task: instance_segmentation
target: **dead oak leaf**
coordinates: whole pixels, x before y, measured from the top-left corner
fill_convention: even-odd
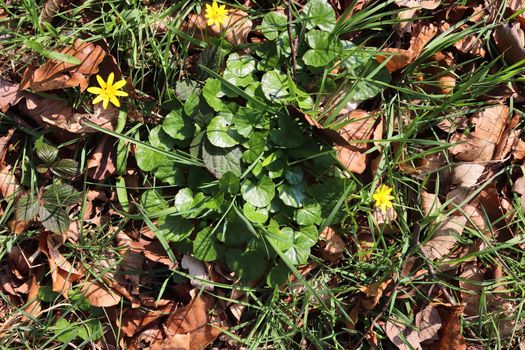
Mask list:
[[[31,66],[27,68],[22,79],[21,86],[22,89],[29,89],[35,92],[52,90],[70,87],[79,86],[82,91],[86,90],[89,84],[89,76],[98,72],[98,67],[106,55],[106,53],[103,48],[95,44],[76,39],[71,47],[67,47],[61,50],[60,53],[71,56],[79,60],[81,64],[77,64],[49,59],[43,65],[35,69]]]
[[[212,326],[208,312],[212,308],[214,303],[212,298],[200,295],[194,298],[187,306],[180,308],[175,312],[169,316],[164,326],[168,335],[167,342],[173,336],[184,334],[191,334],[191,338],[190,347],[186,350],[197,350],[204,349],[216,339],[222,331],[219,325]]]
[[[107,307],[114,306],[120,303],[122,297],[112,290],[107,288],[98,281],[87,281],[81,288],[83,293],[90,303],[92,305],[96,307]]]
[[[430,260],[438,260],[448,255],[454,247],[457,241],[456,236],[460,236],[464,229],[467,219],[465,216],[450,216],[437,228],[435,235],[426,243],[420,248]]]
[[[174,270],[178,267],[178,263],[171,260],[167,255],[164,249],[160,243],[156,241],[149,241],[142,239],[137,242],[135,241],[129,242],[129,247],[132,252],[141,253],[148,259],[152,261],[160,263],[166,265],[169,269]]]
[[[521,28],[519,22],[514,22],[509,25],[502,24],[495,28],[493,35],[496,45],[499,50],[503,55],[503,56],[508,63],[513,64],[517,63],[525,59],[525,32]]]
[[[468,162],[482,162],[492,160],[497,145],[505,135],[504,134],[509,113],[509,107],[498,103],[474,114],[470,121],[475,126],[475,130],[467,136],[454,134],[451,142],[459,142],[450,148],[450,152],[460,160]]]

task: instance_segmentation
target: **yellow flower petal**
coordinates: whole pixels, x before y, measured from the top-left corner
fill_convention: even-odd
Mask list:
[[[96,78],[101,88],[106,88],[106,84],[102,77],[99,75],[97,75]]]
[[[212,10],[212,6],[208,5],[210,4],[205,4],[206,10],[207,12],[211,12]]]
[[[110,102],[117,107],[120,107],[120,103],[117,97],[115,96],[111,96],[110,98]]]
[[[217,11],[219,7],[218,6],[217,2],[214,0],[212,3],[212,9],[215,11]]]
[[[107,98],[105,98],[103,102],[103,108],[106,109],[107,109],[107,108],[109,104],[109,99]]]
[[[115,96],[121,97],[125,97],[128,96],[128,93],[127,93],[123,91],[116,91],[115,94]]]
[[[106,83],[108,88],[113,86],[114,77],[114,73],[113,72],[109,74],[108,78]]]
[[[102,91],[102,89],[98,87],[90,87],[86,90],[89,92],[93,94],[100,94]]]
[[[127,82],[125,82],[127,81],[123,79],[119,81],[112,85],[116,89],[120,89],[125,86]]]
[[[103,96],[101,95],[97,96],[92,102],[94,104],[96,104],[102,101],[103,100]]]

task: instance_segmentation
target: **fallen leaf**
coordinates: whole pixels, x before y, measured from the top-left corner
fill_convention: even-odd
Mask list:
[[[467,220],[467,218],[463,216],[449,216],[437,229],[435,235],[425,244],[421,248],[430,260],[438,260],[448,255],[455,245],[457,241],[455,236],[461,236]]]
[[[104,135],[101,140],[97,143],[97,147],[89,157],[87,165],[89,177],[97,181],[103,181],[116,174],[116,168],[115,164],[116,160],[116,140],[108,135]]]
[[[377,55],[376,60],[381,63],[388,59],[386,67],[390,73],[401,69],[407,66],[415,60],[421,53],[423,49],[433,38],[438,32],[438,28],[431,24],[429,25],[417,25],[414,29],[409,48],[405,50],[404,49],[390,48],[382,50],[382,51],[390,55]]]
[[[485,169],[485,166],[480,164],[474,163],[461,163],[452,167],[452,183],[467,188],[476,185],[478,180],[482,175]]]
[[[321,248],[321,255],[324,259],[329,261],[333,263],[337,263],[343,256],[344,251],[347,249],[346,244],[340,236],[334,229],[330,227],[326,227],[321,233],[319,237],[320,238],[319,245]]]
[[[460,305],[446,307],[444,306],[438,308],[442,322],[442,326],[439,332],[439,341],[432,343],[429,349],[432,350],[467,350],[466,342],[461,331],[462,330],[461,326],[460,319],[464,306]]]
[[[525,58],[525,32],[521,28],[519,22],[514,22],[511,24],[502,24],[496,27],[493,33],[493,36],[497,47],[507,62],[511,64],[516,64]]]
[[[96,307],[107,307],[114,306],[120,303],[122,297],[112,290],[107,288],[98,281],[88,281],[80,288],[90,303],[92,305]]]
[[[140,294],[140,281],[141,275],[140,271],[143,271],[143,267],[145,258],[143,254],[135,252],[130,250],[130,243],[134,241],[124,232],[118,232],[116,238],[118,247],[127,248],[119,251],[123,257],[118,268],[120,272],[117,276],[122,276],[126,280],[130,282],[131,286],[132,294]]]
[[[395,0],[394,2],[399,6],[414,8],[420,8],[432,10],[437,8],[441,4],[441,0]]]
[[[214,289],[213,285],[203,283],[198,280],[205,280],[210,281],[210,278],[205,268],[204,264],[200,261],[194,258],[193,256],[187,254],[182,257],[181,266],[182,268],[188,270],[189,274],[197,278],[198,279],[191,279],[190,282],[193,287],[210,291],[213,291]]]
[[[437,195],[423,191],[421,193],[421,207],[423,211],[423,215],[426,217],[434,215],[438,215],[440,213],[440,209],[442,205]]]
[[[26,313],[36,319],[40,314],[42,310],[41,304],[38,298],[38,294],[40,287],[40,285],[33,274],[30,278],[30,284],[28,292],[27,300],[27,304],[24,308],[25,313]],[[22,316],[22,320],[32,320],[24,314]]]
[[[459,276],[459,283],[461,290],[461,296],[463,303],[465,303],[464,311],[467,316],[474,316],[479,315],[480,299],[483,289],[482,284],[485,279],[484,272],[473,262],[467,262],[463,268],[463,272]]]
[[[158,301],[145,306],[141,308],[136,308],[128,309],[122,316],[122,320],[120,325],[123,333],[128,337],[132,337],[152,323],[164,316],[168,316],[176,310],[176,306],[175,303],[169,300],[164,300],[162,299]],[[144,302],[144,298],[140,299]]]
[[[142,239],[139,242],[133,241],[129,243],[130,250],[137,253],[142,253],[147,258],[152,261],[160,263],[166,265],[169,269],[174,270],[178,267],[178,263],[171,260],[167,255],[164,249],[160,243],[156,241],[149,241]]]
[[[189,350],[200,350],[205,348],[215,340],[222,331],[222,326],[216,325],[211,325],[209,311],[213,306],[213,298],[200,295],[194,298],[187,306],[178,309],[173,314],[169,316],[165,324],[165,328],[168,335],[167,342],[172,336],[191,333],[191,340]]]
[[[372,310],[378,303],[384,291],[392,281],[390,279],[383,282],[380,282],[360,287],[359,290],[364,294],[368,300],[361,300],[361,304],[364,308],[368,310]]]
[[[46,91],[70,87],[79,86],[81,91],[86,90],[89,84],[89,76],[98,72],[98,67],[106,55],[106,53],[103,48],[95,44],[76,39],[71,47],[66,47],[59,52],[62,54],[72,56],[80,61],[80,64],[76,64],[49,59],[43,65],[36,69],[30,65],[26,70],[22,78],[21,89],[29,89],[34,92]]]
[[[512,190],[517,193],[518,193],[523,196],[524,194],[525,196],[525,176],[521,176],[521,177],[517,179],[513,185]]]
[[[184,350],[193,349],[191,345],[192,341],[191,333],[187,333],[185,334],[175,334],[164,340],[155,342],[150,344],[149,350]]]
[[[9,107],[18,103],[23,96],[24,92],[20,90],[19,85],[0,78],[0,111],[5,112],[9,109]]]
[[[354,110],[348,115],[347,119],[349,123],[342,127],[339,132],[343,139],[349,143],[346,145],[341,145],[337,146],[337,152],[338,158],[341,162],[350,172],[361,173],[366,169],[366,162],[367,156],[363,153],[368,146],[367,143],[352,143],[352,141],[359,141],[371,139],[374,132],[375,120],[366,111],[360,110]]]
[[[453,146],[448,150],[460,160],[468,162],[480,162],[492,160],[497,145],[503,136],[506,125],[509,112],[509,108],[503,104],[494,105],[474,114],[471,121],[475,126],[475,130],[467,136],[455,134],[451,142],[462,142]]]
[[[409,327],[401,322],[397,316],[392,316],[386,323],[384,327],[385,332],[388,337],[395,346],[400,350],[421,350],[420,339],[417,331],[413,328]]]
[[[11,171],[10,165],[0,169],[0,193],[2,197],[8,200],[17,193],[19,189],[19,185],[18,181]]]
[[[441,318],[439,313],[433,305],[429,304],[415,316],[415,326],[419,329],[418,334],[421,343],[428,340],[436,340],[437,338],[438,332],[442,325]]]

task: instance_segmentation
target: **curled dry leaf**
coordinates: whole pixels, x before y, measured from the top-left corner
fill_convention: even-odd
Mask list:
[[[144,302],[144,298],[143,301],[145,305],[141,308],[135,308],[129,309],[122,315],[121,328],[124,334],[129,337],[135,336],[139,332],[144,329],[152,323],[164,316],[168,316],[176,310],[176,306],[173,301],[161,299],[157,302],[150,303]]]
[[[336,233],[334,229],[330,227],[326,227],[321,233],[319,237],[321,241],[319,243],[321,250],[321,255],[324,259],[329,261],[333,263],[337,263],[342,257],[343,253],[346,249],[346,245],[340,235]]]
[[[452,139],[452,142],[459,142],[450,148],[450,152],[462,161],[473,162],[482,162],[492,160],[497,145],[506,136],[504,132],[509,114],[509,109],[506,105],[499,104],[487,108],[474,114],[471,120],[472,124],[475,125],[475,130],[467,136],[455,134]]]
[[[390,73],[401,69],[407,66],[415,60],[421,53],[423,49],[432,39],[438,32],[438,28],[431,24],[429,25],[423,25],[415,26],[409,48],[405,50],[403,49],[389,48],[382,50],[389,55],[380,55],[376,56],[376,60],[380,63],[388,59],[386,66]]]
[[[361,304],[364,308],[368,310],[372,310],[378,303],[384,291],[388,286],[391,282],[390,278],[389,280],[382,282],[375,283],[370,285],[360,287],[359,290],[364,293],[367,299],[362,299]]]
[[[92,305],[96,307],[108,307],[113,306],[119,304],[121,300],[121,296],[112,290],[107,288],[98,281],[88,281],[82,286],[81,290],[90,303]]]
[[[389,319],[386,323],[384,327],[385,332],[388,337],[396,347],[400,350],[421,350],[420,340],[417,331],[411,327],[409,327],[401,322],[399,318],[394,316]]]
[[[93,152],[89,157],[87,166],[88,170],[88,175],[93,179],[99,181],[104,181],[108,177],[115,175],[116,171],[115,162],[116,164],[116,140],[108,135],[104,135]]]
[[[225,34],[226,40],[233,45],[239,45],[246,44],[248,35],[252,29],[253,23],[246,12],[238,9],[234,9],[229,11],[225,26],[218,27],[218,25],[208,26],[205,16],[204,6],[202,11],[199,15],[193,14],[190,15],[187,23],[185,23],[184,28],[189,34],[204,41],[208,41],[210,37],[219,37]]]
[[[416,314],[415,319],[415,325],[419,330],[418,335],[421,343],[428,340],[436,340],[438,332],[442,325],[441,317],[440,317],[439,313],[433,305],[430,304],[422,310]]]
[[[439,341],[434,343],[428,348],[431,350],[467,350],[466,342],[462,334],[460,319],[464,306],[459,305],[447,307],[441,305],[438,309],[442,322],[442,326],[439,332]]]
[[[525,59],[525,32],[521,28],[519,22],[514,22],[509,25],[502,24],[495,28],[493,35],[496,45],[503,56],[508,63],[513,64],[517,63],[524,59]]]
[[[363,153],[368,146],[367,143],[352,143],[352,141],[360,141],[372,139],[376,125],[376,121],[366,111],[360,110],[354,110],[348,115],[347,119],[349,123],[339,130],[339,134],[348,143],[345,145],[341,145],[337,146],[338,158],[341,162],[350,172],[361,173],[366,169],[366,164],[367,156]]]
[[[399,6],[414,8],[420,8],[432,10],[437,8],[441,4],[441,0],[395,0],[394,2]]]
[[[212,325],[209,312],[213,307],[214,302],[212,298],[202,295],[198,295],[186,306],[178,309],[169,316],[164,326],[168,336],[165,341],[169,342],[171,338],[180,334],[191,334],[191,340],[189,350],[197,350],[204,349],[216,339],[222,331],[223,325]]]
[[[19,102],[23,94],[20,90],[19,85],[0,78],[0,111],[4,112],[8,110],[11,105],[14,105]]]
[[[466,224],[467,218],[463,216],[450,216],[439,226],[433,238],[421,247],[422,250],[430,260],[437,260],[442,258],[450,253],[457,241],[455,237],[461,235]]]
[[[98,72],[98,67],[106,55],[106,53],[103,48],[92,43],[88,43],[76,38],[72,47],[67,47],[61,50],[60,53],[71,56],[79,60],[81,64],[76,64],[49,59],[41,66],[35,69],[32,66],[28,67],[24,73],[21,84],[21,89],[29,89],[34,92],[45,91],[77,86],[83,91],[89,86],[89,76]]]
[[[474,163],[462,163],[453,167],[452,172],[452,183],[464,187],[471,187],[475,185],[485,170],[485,166],[480,164]]]
[[[442,205],[437,195],[423,191],[422,190],[421,197],[421,207],[423,211],[424,216],[426,217],[434,215],[438,215],[440,211],[440,209]]]
[[[171,260],[167,255],[164,249],[159,242],[155,241],[149,241],[142,239],[139,242],[133,241],[129,243],[130,250],[133,252],[145,254],[143,255],[150,260],[166,265],[169,269],[174,270],[178,267],[178,263]]]
[[[203,283],[198,280],[210,280],[210,278],[203,263],[190,255],[184,255],[181,263],[181,267],[188,270],[189,274],[197,278],[198,279],[191,279],[191,285],[195,287],[200,289],[202,288],[209,291],[213,291],[214,289],[213,285]]]
[[[36,318],[41,314],[42,308],[40,301],[38,298],[38,294],[40,287],[39,283],[33,274],[30,278],[30,284],[28,292],[27,300],[27,304],[24,308],[25,313],[35,318]],[[30,318],[24,314],[22,316],[22,320],[30,320]]]
[[[479,315],[480,299],[483,289],[482,284],[485,279],[484,272],[473,262],[469,262],[463,267],[463,271],[459,277],[460,279],[459,284],[461,289],[461,296],[462,300],[465,305],[464,311],[467,316],[472,316]]]
[[[0,170],[0,193],[2,197],[8,200],[19,191],[19,185],[18,181],[14,175],[10,170],[10,166],[6,166]]]

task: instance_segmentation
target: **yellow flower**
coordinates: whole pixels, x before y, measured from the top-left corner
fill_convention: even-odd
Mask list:
[[[392,208],[392,201],[395,197],[389,194],[392,192],[392,188],[386,185],[381,185],[383,186],[379,187],[373,195],[373,199],[375,200],[375,207],[378,207],[385,213],[387,208]]]
[[[90,87],[87,89],[90,93],[98,95],[93,101],[93,105],[103,101],[103,108],[107,109],[109,102],[110,102],[117,107],[120,107],[120,103],[117,97],[124,97],[129,95],[125,92],[119,90],[126,85],[126,80],[121,80],[113,84],[114,78],[114,73],[110,73],[106,82],[105,82],[101,76],[97,75],[96,77],[100,87]]]
[[[214,0],[211,6],[208,4],[206,4],[205,17],[208,21],[207,23],[209,27],[210,26],[217,24],[218,26],[223,25],[224,25],[227,18],[228,10],[226,10],[225,5],[218,6],[217,2]]]

